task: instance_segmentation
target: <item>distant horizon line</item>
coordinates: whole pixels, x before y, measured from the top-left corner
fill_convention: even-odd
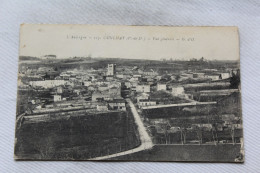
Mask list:
[[[57,57],[57,56],[58,55],[50,54],[49,55],[50,56],[56,56],[56,57],[57,58],[52,58],[55,59],[61,60],[64,59],[83,58],[100,59],[117,59],[134,60],[140,60],[157,61],[165,61],[163,60],[170,61],[191,61],[192,59],[196,60],[200,60],[202,58],[205,60],[203,61],[240,61],[240,58],[236,59],[238,60],[226,59],[208,59],[202,56],[203,57],[198,58],[190,57],[192,58],[166,58],[154,59],[136,58],[129,58],[111,57],[93,57],[89,55],[85,56],[79,56],[61,57]],[[32,57],[41,59],[45,59],[42,57],[44,57],[48,56],[48,55],[36,56],[26,55],[19,55],[19,57]]]

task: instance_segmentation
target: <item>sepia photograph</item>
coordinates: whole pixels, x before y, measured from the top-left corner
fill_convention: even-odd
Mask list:
[[[183,27],[159,26],[80,25],[42,24],[21,24],[20,29],[20,43],[18,65],[18,75],[15,140],[14,155],[14,160],[62,160],[131,161],[229,162],[244,163],[244,148],[243,125],[241,105],[240,65],[239,48],[239,32],[237,27]]]

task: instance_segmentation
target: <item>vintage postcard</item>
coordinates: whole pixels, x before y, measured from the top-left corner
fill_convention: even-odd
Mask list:
[[[118,26],[74,25],[28,24],[22,24],[20,30],[20,48],[18,78],[16,127],[14,155],[15,160],[102,160],[151,161],[188,161],[211,162],[244,162],[243,130],[241,108],[240,66],[239,57],[239,39],[237,27],[180,27],[158,26]]]

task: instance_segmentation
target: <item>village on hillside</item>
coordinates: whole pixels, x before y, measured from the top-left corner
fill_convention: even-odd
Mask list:
[[[76,159],[82,160],[99,158],[126,160],[143,160],[141,152],[145,152],[149,148],[151,153],[159,147],[166,153],[176,153],[171,148],[183,146],[201,147],[198,149],[205,155],[196,155],[195,150],[191,151],[191,160],[198,156],[198,161],[211,160],[243,161],[243,141],[241,107],[240,78],[239,64],[234,61],[209,61],[204,58],[185,61],[177,60],[125,60],[114,58],[75,57],[66,59],[57,59],[54,54],[41,57],[20,57],[18,76],[18,85],[15,157],[20,158],[31,158],[43,160],[50,159],[59,159],[63,160]],[[213,147],[219,152],[219,156],[209,156],[212,151],[206,147]],[[170,160],[158,155],[152,155],[159,160]],[[186,159],[179,156],[171,159],[173,160]],[[144,153],[145,161],[150,156]],[[119,154],[128,150],[128,154]],[[140,149],[131,152],[135,147]]]

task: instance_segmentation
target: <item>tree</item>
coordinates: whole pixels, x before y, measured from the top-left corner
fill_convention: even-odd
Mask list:
[[[240,81],[240,71],[238,68],[236,75],[232,69],[232,75],[230,79],[230,88],[235,89],[237,89],[239,87]]]
[[[200,127],[196,127],[196,131],[195,129],[196,133],[199,143],[200,145],[202,142],[202,128]]]
[[[181,140],[182,144],[185,144],[186,142],[186,137],[188,124],[187,123],[184,119],[180,119],[180,126],[181,136]]]
[[[163,129],[165,141],[165,144],[168,144],[169,143],[168,138],[169,137],[168,128],[169,127],[168,124],[164,124],[166,125],[163,125],[162,129],[163,127]]]
[[[233,124],[231,124],[231,128],[229,129],[230,131],[230,133],[232,140],[233,145],[235,145],[235,128]]]
[[[180,77],[179,73],[178,75],[175,76],[176,81],[179,81]]]

